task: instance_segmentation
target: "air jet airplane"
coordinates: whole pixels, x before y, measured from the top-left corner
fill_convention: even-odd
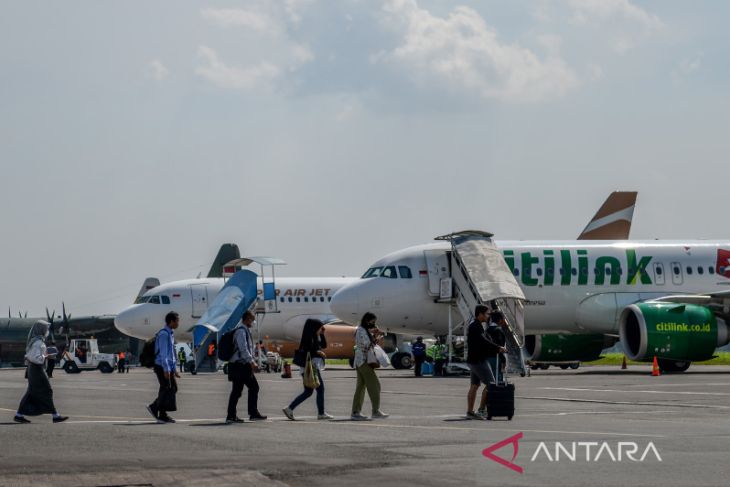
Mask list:
[[[692,361],[711,359],[717,348],[730,342],[727,323],[730,319],[730,241],[634,241],[605,235],[628,229],[625,209],[605,210],[584,231],[582,238],[600,238],[605,240],[548,241],[494,241],[527,298],[525,313],[525,345],[528,357],[533,360],[552,361],[594,360],[600,356],[601,350],[619,338],[629,360],[648,361],[656,357],[664,371],[685,371]],[[331,302],[332,311],[344,321],[350,321],[371,310],[389,332],[446,335],[450,303],[438,303],[440,279],[450,277],[449,258],[452,247],[447,241],[414,246],[389,254],[372,264],[359,279],[341,288]]]

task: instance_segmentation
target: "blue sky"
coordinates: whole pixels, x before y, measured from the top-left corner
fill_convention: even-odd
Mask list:
[[[0,24],[0,159],[3,171],[0,306],[37,314],[65,300],[75,313],[116,312],[133,298],[144,277],[183,278],[205,271],[220,242],[236,241],[245,254],[279,256],[290,262],[285,275],[308,276],[358,275],[381,254],[461,228],[484,228],[504,239],[559,239],[575,237],[610,190],[628,189],[640,191],[633,238],[729,238],[724,222],[729,129],[727,4],[713,2],[598,0],[453,2],[413,0],[353,1],[290,0],[230,2],[16,2],[5,6]]]

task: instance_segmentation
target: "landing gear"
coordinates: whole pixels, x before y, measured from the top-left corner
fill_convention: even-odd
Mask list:
[[[399,352],[394,354],[391,358],[391,362],[392,366],[396,369],[410,369],[413,364],[411,355],[409,353]]]
[[[690,367],[691,363],[690,361],[679,361],[664,359],[658,359],[657,361],[660,369],[662,373],[679,373],[684,372]]]

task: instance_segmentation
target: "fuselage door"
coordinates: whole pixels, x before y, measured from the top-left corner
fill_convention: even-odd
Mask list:
[[[674,285],[683,285],[683,270],[681,264],[678,262],[671,262],[672,281]]]
[[[656,285],[664,285],[665,283],[664,267],[662,263],[654,263],[654,281]]]
[[[450,277],[450,273],[448,256],[445,250],[425,250],[424,252],[426,261],[429,283],[429,295],[434,296],[439,296],[441,288],[441,280]]]
[[[192,299],[192,318],[200,318],[204,314],[208,307],[208,299],[207,286],[204,284],[192,284],[190,287]]]

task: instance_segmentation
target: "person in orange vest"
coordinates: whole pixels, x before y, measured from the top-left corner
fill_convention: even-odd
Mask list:
[[[124,351],[120,351],[118,355],[118,373],[124,373],[125,369],[126,357],[126,355]]]
[[[210,362],[212,370],[215,371],[217,370],[216,349],[217,342],[214,340],[212,341],[211,341],[208,347],[207,356]]]

